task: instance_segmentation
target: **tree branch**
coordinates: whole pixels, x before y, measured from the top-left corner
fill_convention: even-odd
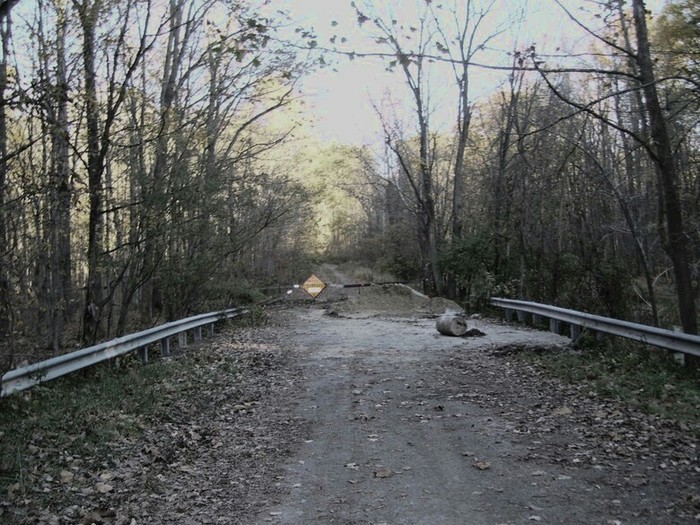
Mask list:
[[[578,103],[568,98],[557,89],[544,72],[539,70],[535,63],[535,68],[540,72],[541,76],[551,91],[555,96],[568,105],[577,109],[578,111],[558,119],[548,127],[551,127],[580,113],[585,113],[590,115],[616,130],[631,137],[645,149],[653,159],[657,159],[656,154],[650,144],[637,134],[602,115],[593,110],[593,106],[609,98],[623,94],[639,90],[642,86],[638,88],[630,88],[606,95],[600,98],[585,104]],[[544,128],[536,131],[540,133]]]
[[[615,49],[632,58],[636,58],[636,55],[629,50],[625,48],[620,46],[614,42],[603,37],[590,29],[581,22],[562,4],[560,0],[554,0],[557,4],[567,15],[574,23],[583,29],[589,34],[607,45]]]

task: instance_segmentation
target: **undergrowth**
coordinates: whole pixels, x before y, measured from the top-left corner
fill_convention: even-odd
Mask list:
[[[679,421],[696,424],[700,421],[700,372],[698,368],[679,364],[670,352],[638,343],[618,339],[600,343],[593,338],[585,337],[580,339],[572,352],[522,353],[523,359],[534,361],[551,374],[572,383],[588,382],[593,385],[597,393],[605,397],[618,399],[644,412]]]
[[[150,420],[160,418],[167,410],[169,380],[186,373],[186,360],[174,359],[153,362],[143,367],[133,355],[114,363],[104,364],[0,400],[0,495],[6,492],[11,484],[21,484],[28,469],[35,468],[49,450],[60,451],[65,455],[82,455],[88,450],[98,456],[107,453],[118,439],[138,438]]]
[[[236,326],[243,328],[260,328],[268,325],[270,321],[270,318],[264,306],[258,305],[253,305],[248,308],[248,313],[231,321],[231,323],[235,323]]]

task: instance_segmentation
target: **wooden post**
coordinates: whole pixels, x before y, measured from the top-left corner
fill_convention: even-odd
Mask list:
[[[141,360],[143,364],[147,364],[149,359],[148,351],[148,347],[140,347],[138,351],[140,360]]]
[[[215,323],[210,323],[207,327],[208,334],[206,334],[210,337],[214,335],[215,331]]]
[[[161,340],[161,356],[165,357],[170,355],[170,349],[169,338],[166,337]]]
[[[529,318],[529,313],[524,311],[518,310],[517,313],[518,321],[522,323],[527,323]]]
[[[195,343],[199,343],[202,339],[202,331],[201,326],[196,328],[193,331],[194,337],[194,341]]]
[[[187,347],[187,332],[182,332],[178,334],[178,345],[180,349],[183,349]]]

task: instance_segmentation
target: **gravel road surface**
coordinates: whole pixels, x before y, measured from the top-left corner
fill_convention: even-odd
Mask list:
[[[552,378],[531,361],[519,358],[519,351],[570,352],[568,338],[491,319],[469,319],[469,328],[477,328],[483,336],[447,337],[436,332],[436,315],[457,305],[443,300],[427,298],[404,286],[343,289],[331,286],[315,302],[293,291],[284,305],[270,309],[265,326],[234,327],[170,357],[185,373],[161,378],[156,390],[159,408],[146,419],[128,407],[108,413],[96,411],[89,416],[97,433],[105,420],[124,421],[124,431],[111,435],[107,448],[90,444],[90,429],[67,426],[63,438],[38,430],[16,451],[25,466],[21,483],[13,483],[0,497],[0,523],[52,525],[269,524],[321,525],[342,524],[406,525],[589,524],[690,524],[700,522],[700,468],[697,439],[700,423],[680,423],[641,413],[623,402],[600,398],[587,383],[569,384]],[[345,282],[330,267],[327,282]],[[71,454],[63,450],[66,442],[73,443]]]
[[[561,392],[542,403],[541,396],[531,394],[532,382],[521,393],[521,370],[498,352],[512,347],[566,348],[568,339],[547,332],[516,328],[498,322],[478,320],[469,324],[487,334],[482,337],[456,338],[439,335],[435,329],[435,319],[356,314],[342,317],[327,309],[299,309],[291,312],[289,341],[294,343],[305,380],[305,393],[298,402],[297,413],[312,425],[298,452],[288,461],[282,485],[290,491],[284,501],[261,512],[255,523],[306,524],[389,524],[612,523],[682,523],[683,517],[667,511],[669,486],[652,478],[652,466],[628,460],[628,465],[640,467],[634,478],[620,466],[598,459],[579,435],[566,426],[579,409]],[[541,385],[551,393],[552,384]]]

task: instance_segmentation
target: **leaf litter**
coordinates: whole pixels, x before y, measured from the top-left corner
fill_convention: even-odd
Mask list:
[[[574,477],[578,468],[603,472],[601,482],[612,487],[625,497],[617,501],[633,522],[684,523],[700,520],[700,463],[699,454],[700,421],[680,421],[642,412],[619,399],[601,397],[587,381],[570,383],[551,376],[544,368],[526,360],[514,358],[514,354],[539,349],[517,348],[493,348],[484,351],[451,353],[437,371],[436,382],[443,386],[439,394],[447,399],[468,401],[507,421],[514,439],[521,437],[530,443],[528,454],[519,460],[537,462],[546,461],[566,467]],[[568,475],[559,475],[554,479],[564,482],[573,478]],[[543,470],[533,470],[532,477],[547,475]],[[530,516],[530,520],[537,521],[540,516]],[[479,463],[475,462],[474,467],[481,470]]]
[[[302,377],[281,330],[269,327],[223,334],[173,359],[184,363],[185,373],[162,379],[152,401],[160,408],[147,415],[123,407],[103,413],[96,409],[86,419],[90,424],[67,431],[60,441],[38,423],[18,453],[22,463],[21,478],[7,478],[8,468],[0,464],[0,522],[36,524],[94,523],[138,525],[152,523],[248,523],[261,509],[268,508],[286,493],[281,465],[309,435],[309,423],[293,415]],[[698,424],[677,422],[638,412],[622,402],[599,397],[587,383],[569,384],[552,378],[536,366],[513,359],[512,352],[488,351],[450,353],[430,381],[440,398],[478,405],[509,422],[508,433],[529,443],[528,453],[517,461],[549,462],[566,467],[568,473],[555,478],[565,484],[581,470],[603,471],[600,481],[620,493],[620,504],[630,522],[681,523],[700,517],[700,468],[697,455]],[[106,419],[120,422],[120,431],[100,437],[100,424]],[[490,470],[489,462],[474,459],[472,451],[462,454],[478,470]],[[106,449],[88,446],[98,437],[105,439]],[[396,473],[387,469],[372,477],[388,478]],[[361,413],[354,418],[361,423],[375,417]],[[532,478],[541,479],[547,472],[532,469]],[[342,466],[354,472],[361,466],[350,462]],[[529,521],[546,520],[539,514],[531,514]],[[419,421],[431,419],[424,414],[414,414]],[[434,418],[443,416],[427,404]]]
[[[0,523],[37,525],[90,524],[139,525],[153,523],[248,523],[261,507],[275,502],[286,489],[279,484],[283,462],[307,436],[308,423],[293,414],[294,396],[302,376],[284,345],[282,331],[269,326],[264,329],[249,328],[229,330],[168,359],[176,373],[156,379],[158,385],[146,394],[155,398],[135,401],[156,406],[149,414],[140,413],[139,407],[126,405],[101,414],[97,408],[89,418],[90,426],[64,427],[60,435],[45,431],[35,415],[28,414],[24,424],[35,427],[26,442],[15,451],[21,466],[19,474],[0,464]],[[82,377],[83,383],[100,379]]]

